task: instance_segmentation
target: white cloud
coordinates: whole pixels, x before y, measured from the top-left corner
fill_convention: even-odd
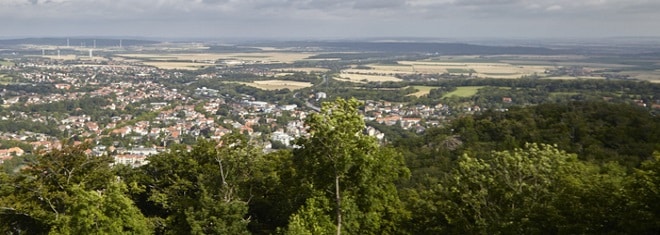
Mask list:
[[[558,11],[563,9],[563,7],[559,5],[554,5],[547,7],[546,10],[549,11]]]
[[[10,6],[14,6],[27,4],[30,3],[26,0],[2,0],[4,1],[0,1],[0,6],[4,6],[5,7]]]
[[[354,33],[371,34],[409,35],[415,33],[441,36],[448,31],[456,34],[497,33],[492,27],[514,28],[510,32],[516,33],[517,25],[528,25],[531,30],[534,26],[557,27],[577,33],[585,33],[581,28],[595,29],[605,27],[610,21],[614,25],[624,22],[631,26],[626,28],[625,32],[633,31],[638,26],[640,33],[660,35],[656,27],[640,27],[660,20],[660,1],[654,0],[0,0],[0,20],[10,23],[10,27],[0,27],[0,36],[60,29],[71,31],[89,32],[88,25],[93,21],[97,31],[109,33],[129,31],[159,34],[179,34],[184,31],[189,34],[224,34],[230,30],[236,34],[251,34],[255,31],[265,31],[273,33],[305,35],[309,33],[326,34],[335,33],[350,36]],[[63,22],[69,26],[63,27]]]

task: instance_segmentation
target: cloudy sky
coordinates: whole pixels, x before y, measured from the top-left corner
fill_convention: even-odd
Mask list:
[[[116,36],[194,38],[283,38],[316,39],[382,37],[500,38],[590,38],[620,36],[660,36],[660,0],[0,0],[0,37],[51,36]]]

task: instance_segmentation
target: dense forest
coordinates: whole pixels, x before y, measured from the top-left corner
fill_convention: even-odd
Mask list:
[[[149,163],[139,168],[111,164],[112,158],[85,155],[88,145],[69,146],[31,158],[20,171],[2,170],[0,174],[0,233],[9,234],[342,234],[660,234],[660,118],[643,109],[631,105],[600,102],[571,102],[512,108],[507,111],[488,111],[478,115],[461,117],[445,127],[433,128],[419,135],[391,127],[374,125],[387,134],[389,141],[385,145],[364,133],[365,122],[359,113],[360,103],[353,99],[323,103],[321,112],[311,114],[305,119],[309,134],[297,140],[295,148],[265,153],[240,134],[225,135],[219,143],[201,139],[191,147],[173,146],[169,152],[149,157]]]

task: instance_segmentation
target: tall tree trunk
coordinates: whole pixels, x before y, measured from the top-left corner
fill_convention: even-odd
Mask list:
[[[342,220],[341,203],[341,199],[339,181],[339,175],[335,174],[335,180],[336,200],[336,210],[337,226],[336,235],[341,235]]]

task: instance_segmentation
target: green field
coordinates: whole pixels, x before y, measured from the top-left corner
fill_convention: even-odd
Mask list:
[[[426,95],[428,95],[430,92],[430,90],[438,88],[439,87],[429,86],[413,86],[411,87],[417,90],[417,92],[410,94],[409,95],[409,96],[413,96],[420,97]]]
[[[448,68],[447,71],[449,73],[457,73],[462,74],[471,73],[475,73],[477,72],[473,69],[469,69],[455,68]]]
[[[0,66],[13,66],[16,64],[10,61],[0,60]]]
[[[503,76],[518,75],[522,75],[518,73],[482,73],[486,75],[497,76]]]
[[[0,74],[0,84],[7,85],[5,84],[10,84],[12,79],[8,76],[4,74]]]
[[[448,93],[443,96],[443,98],[446,98],[454,96],[463,97],[469,97],[473,96],[477,93],[479,89],[483,88],[483,86],[463,86],[461,87],[457,87],[455,91]]]
[[[581,93],[575,92],[550,92],[549,96],[554,98],[556,97],[567,96],[571,96],[578,95]]]

